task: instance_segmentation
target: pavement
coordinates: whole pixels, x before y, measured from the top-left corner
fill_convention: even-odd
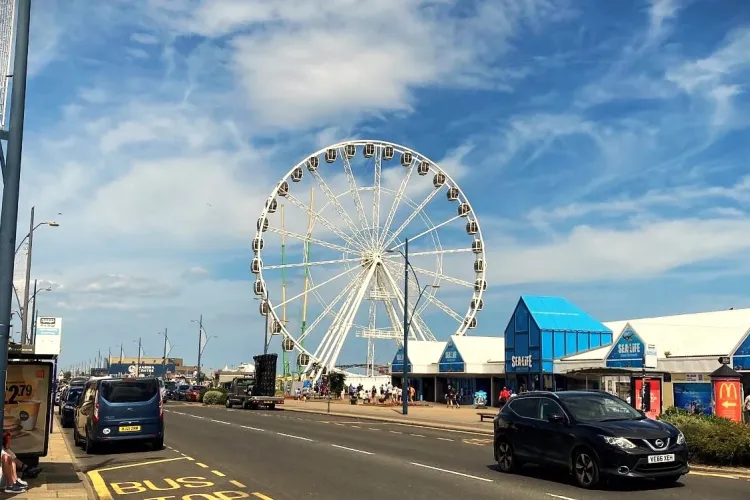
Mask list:
[[[524,468],[519,474],[509,475],[498,472],[494,463],[490,438],[481,434],[455,430],[422,428],[398,423],[304,412],[228,409],[170,402],[166,411],[166,449],[156,452],[141,450],[119,450],[81,459],[102,500],[118,500],[122,495],[134,499],[158,499],[219,500],[253,497],[272,500],[311,498],[328,500],[391,497],[396,494],[403,498],[441,500],[467,496],[473,499],[544,500],[554,499],[593,500],[643,498],[644,492],[650,500],[716,499],[737,500],[750,498],[750,476],[705,472],[691,473],[673,487],[661,488],[650,482],[631,482],[612,485],[601,491],[588,491],[575,487],[565,474],[534,467]]]
[[[72,500],[86,500],[95,498],[93,494],[87,487],[83,476],[78,473],[74,460],[64,438],[64,433],[59,425],[59,419],[55,418],[55,422],[49,439],[48,456],[40,458],[39,466],[43,469],[37,478],[28,480],[29,487],[26,493],[12,495],[0,494],[6,497],[12,497],[16,499],[27,499],[43,500],[61,498]]]

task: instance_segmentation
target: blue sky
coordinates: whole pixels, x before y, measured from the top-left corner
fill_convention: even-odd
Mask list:
[[[190,321],[202,314],[212,340],[203,358],[210,368],[246,361],[260,350],[263,324],[253,300],[250,244],[263,203],[277,180],[311,152],[342,139],[372,137],[406,145],[431,158],[456,179],[479,217],[487,250],[489,288],[475,334],[501,334],[520,293],[562,295],[603,321],[746,306],[750,225],[748,213],[750,140],[750,8],[742,1],[671,0],[620,2],[533,0],[501,0],[462,2],[404,0],[353,1],[170,0],[50,0],[34,3],[20,226],[33,203],[39,219],[59,217],[60,227],[36,232],[33,277],[53,283],[54,291],[39,296],[40,313],[64,317],[63,364],[71,364],[124,342],[126,352],[135,353],[134,340],[142,336],[148,354],[160,356],[159,330],[169,327],[177,355],[194,362],[198,335]],[[364,361],[363,340],[355,339],[342,350],[341,361]],[[471,294],[446,287],[443,300],[463,312]],[[450,333],[438,311],[423,318],[440,338]],[[377,360],[390,361],[394,346],[380,343]],[[443,246],[457,245],[460,231],[446,234]]]

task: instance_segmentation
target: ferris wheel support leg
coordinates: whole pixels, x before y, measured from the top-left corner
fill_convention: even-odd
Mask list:
[[[418,340],[434,340],[435,337],[430,330],[428,334],[423,330],[426,326],[416,311],[410,315],[410,327],[414,329]],[[404,302],[404,297],[396,282],[387,267],[383,266],[384,271],[393,291],[397,297],[397,301],[403,314],[407,307]]]
[[[348,310],[358,291],[357,287],[353,287],[344,303],[342,307],[337,313],[333,321],[316,351],[315,350],[314,358],[327,366],[327,359],[335,344],[335,339],[340,327],[340,325],[344,316]]]

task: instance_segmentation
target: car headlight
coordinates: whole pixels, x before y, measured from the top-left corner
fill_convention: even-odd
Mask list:
[[[606,443],[613,446],[623,449],[633,449],[637,446],[631,441],[625,438],[619,437],[602,436]]]
[[[676,444],[679,445],[684,445],[686,442],[684,434],[681,432],[679,432],[676,439]]]

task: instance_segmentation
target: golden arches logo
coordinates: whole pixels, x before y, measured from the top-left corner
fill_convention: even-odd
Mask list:
[[[738,400],[738,394],[737,383],[723,382],[719,388],[719,398],[726,400]]]

